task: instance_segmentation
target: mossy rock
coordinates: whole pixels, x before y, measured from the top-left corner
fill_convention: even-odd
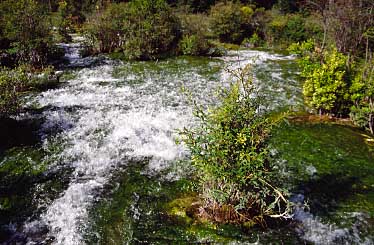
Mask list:
[[[192,195],[187,196],[175,199],[172,201],[166,204],[166,206],[167,214],[171,217],[175,218],[178,220],[182,221],[187,224],[189,224],[193,223],[197,216],[199,205],[200,207],[200,201],[194,192]]]

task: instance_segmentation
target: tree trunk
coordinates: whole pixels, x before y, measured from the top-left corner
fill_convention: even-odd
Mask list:
[[[327,29],[327,22],[326,24],[324,19],[323,23],[324,21],[323,28],[324,28],[323,39],[321,50],[323,51],[324,50],[325,42],[326,44]]]
[[[367,35],[366,40],[366,47],[365,60],[365,64],[367,64],[368,60],[369,46],[369,38]]]
[[[374,109],[374,105],[373,101],[374,102],[372,98],[370,98],[369,101],[369,107],[370,111],[369,116],[369,129],[372,134],[374,134],[374,114],[373,116]]]

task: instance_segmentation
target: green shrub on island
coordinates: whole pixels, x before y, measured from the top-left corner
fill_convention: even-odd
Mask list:
[[[144,60],[157,58],[175,50],[180,36],[180,25],[178,20],[167,3],[163,0],[134,0],[128,3],[112,4],[102,13],[98,13],[92,18],[88,22],[86,26],[86,36],[91,41],[91,45],[97,48],[99,52],[122,52],[127,59],[139,59]]]
[[[204,39],[198,39],[200,38],[196,35],[184,35],[180,42],[180,47],[182,54],[187,55],[197,55],[205,53],[208,48],[208,45],[205,41],[204,43]]]
[[[306,42],[292,44],[289,48],[290,52],[299,55],[298,64],[301,70],[301,77],[304,78],[303,93],[305,97],[305,101],[309,107],[321,115],[327,113],[336,116],[350,117],[353,123],[362,128],[367,129],[373,134],[374,128],[374,59],[362,60],[361,62],[349,61],[349,56],[343,54],[337,51],[335,47],[326,48],[323,50],[317,46],[311,39]]]
[[[257,33],[255,33],[249,38],[245,38],[242,42],[242,46],[249,47],[258,47],[262,45],[263,45],[263,41],[259,36]]]
[[[88,20],[83,28],[86,39],[87,45],[92,52],[110,53],[120,49],[123,43],[124,36],[124,32],[122,29],[122,21],[125,17],[127,9],[127,4],[123,3],[119,4],[110,4],[106,9],[99,12],[94,13]]]
[[[237,80],[227,90],[223,88],[220,105],[205,111],[197,105],[194,113],[201,123],[194,129],[185,129],[181,131],[181,141],[185,143],[191,152],[191,161],[196,171],[196,186],[202,200],[201,216],[216,222],[227,223],[242,223],[246,225],[264,224],[268,218],[286,218],[290,209],[287,192],[279,187],[279,181],[280,177],[269,160],[269,150],[267,142],[273,127],[278,121],[275,117],[271,117],[261,109],[259,96],[254,96],[256,89],[252,82],[252,78],[249,66],[242,70],[233,72]]]

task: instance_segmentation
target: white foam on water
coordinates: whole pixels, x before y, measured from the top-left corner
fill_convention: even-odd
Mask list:
[[[373,244],[373,237],[368,237],[362,238],[360,235],[364,227],[371,227],[367,222],[367,217],[364,213],[354,212],[334,215],[339,215],[342,220],[347,219],[354,219],[353,226],[349,225],[345,228],[343,224],[333,224],[324,222],[320,218],[305,210],[304,203],[304,196],[301,194],[296,194],[290,200],[296,204],[293,215],[293,219],[300,222],[299,226],[297,230],[300,235],[300,237],[307,241],[317,245],[344,244],[348,245],[351,244]],[[339,227],[342,225],[344,228]]]
[[[71,67],[83,67],[91,65],[96,61],[100,59],[99,57],[93,57],[91,56],[83,58],[81,57],[82,45],[85,42],[84,37],[77,36],[73,36],[73,42],[71,43],[62,43],[56,44],[60,47],[64,49],[65,54],[63,58],[69,63],[68,66]]]
[[[253,83],[257,86],[258,90],[257,90],[260,95],[265,97],[264,105],[264,109],[270,110],[274,110],[281,106],[301,105],[303,104],[301,88],[297,81],[296,81],[291,78],[283,78],[282,75],[283,72],[281,68],[268,68],[266,63],[273,61],[290,60],[294,60],[295,56],[291,55],[287,56],[276,54],[272,54],[267,52],[254,50],[242,50],[238,51],[230,51],[228,56],[220,58],[225,61],[226,69],[230,71],[238,71],[238,69],[248,66],[248,65],[253,67]],[[256,69],[265,70],[266,76],[270,81],[266,82],[258,77]],[[221,76],[224,81],[228,81],[232,80],[232,75],[227,70],[223,71]]]
[[[275,61],[278,60],[290,60],[295,58],[294,56],[290,55],[291,56],[286,56],[278,54],[272,54],[264,51],[252,50],[242,50],[238,51],[230,51],[227,56],[220,58],[226,62],[240,62],[236,65],[239,66],[248,64],[252,63],[253,64],[260,64],[266,61],[271,60]]]
[[[45,131],[51,130],[55,127],[63,130],[62,134],[67,146],[60,155],[61,163],[74,169],[69,186],[47,209],[40,219],[50,228],[49,236],[54,238],[55,244],[80,244],[84,241],[82,231],[88,222],[88,211],[90,206],[100,192],[104,185],[109,181],[114,170],[119,166],[127,163],[127,159],[151,157],[152,166],[156,169],[170,161],[177,159],[183,155],[184,148],[175,144],[175,130],[188,124],[187,106],[177,107],[168,107],[163,105],[164,100],[168,100],[167,95],[178,96],[174,93],[168,93],[168,89],[159,88],[147,93],[132,88],[115,85],[121,81],[110,76],[112,71],[108,66],[95,67],[95,70],[85,69],[80,72],[77,78],[69,82],[69,85],[62,88],[45,92],[36,98],[39,106],[48,106],[53,108],[46,112],[46,121],[43,126]],[[109,84],[100,85],[103,81]],[[149,87],[154,85],[147,82]],[[143,89],[149,89],[142,85]]]
[[[345,228],[337,228],[335,225],[322,223],[318,217],[314,217],[311,213],[305,211],[301,208],[298,208],[294,213],[294,219],[301,222],[301,228],[298,233],[301,233],[301,237],[307,241],[311,242],[315,244],[333,244],[339,239],[345,238],[349,236],[349,230]]]
[[[70,44],[63,43],[57,44],[65,50],[65,55],[64,57],[71,62],[74,62],[72,61],[82,58],[80,57],[81,43],[77,42],[75,43],[68,43]]]
[[[101,192],[103,187],[110,181],[114,171],[127,164],[130,159],[149,159],[149,170],[158,171],[165,169],[171,163],[186,156],[186,149],[181,145],[175,144],[176,130],[193,124],[192,108],[186,101],[186,96],[180,93],[180,88],[184,86],[191,90],[201,104],[210,104],[214,103],[213,92],[222,83],[207,79],[194,70],[186,70],[181,69],[173,73],[163,72],[157,73],[145,72],[139,76],[131,73],[123,74],[118,78],[113,77],[114,64],[105,64],[97,67],[81,69],[75,79],[68,81],[67,85],[58,89],[46,91],[33,99],[30,104],[38,104],[42,107],[51,108],[45,111],[45,121],[43,128],[45,132],[49,132],[55,128],[61,130],[58,136],[64,140],[64,149],[59,155],[56,165],[69,167],[74,169],[68,187],[47,209],[41,216],[41,222],[46,224],[49,228],[48,236],[54,238],[54,243],[71,245],[84,243],[84,231],[89,222],[88,217],[88,210]],[[252,57],[259,57],[256,62],[272,59],[288,59],[289,57],[280,56],[257,51],[239,51],[237,57],[231,55],[222,59],[226,62],[237,67],[253,62]],[[222,72],[223,83],[229,83],[228,73]],[[126,82],[142,79],[143,83],[132,85]],[[178,176],[168,176],[173,179]],[[71,58],[76,58],[74,53]]]

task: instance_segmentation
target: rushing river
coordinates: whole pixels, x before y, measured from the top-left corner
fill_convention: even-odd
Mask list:
[[[298,109],[303,107],[300,84],[298,80],[293,57],[258,51],[246,50],[234,51],[221,58],[201,58],[181,57],[161,61],[139,62],[121,62],[102,57],[80,58],[79,53],[79,44],[64,45],[67,52],[62,85],[27,98],[27,110],[15,120],[29,123],[37,142],[31,146],[5,151],[0,161],[0,167],[23,161],[25,166],[33,168],[28,177],[12,183],[12,187],[20,185],[20,191],[15,194],[8,193],[1,197],[4,221],[0,222],[0,242],[15,244],[84,244],[159,243],[164,244],[202,242],[241,243],[252,242],[267,243],[271,242],[310,243],[373,243],[371,224],[373,210],[369,208],[369,212],[344,211],[344,227],[340,226],[341,220],[306,211],[303,205],[306,193],[304,186],[296,189],[292,200],[301,206],[295,210],[295,224],[273,228],[268,232],[260,230],[249,232],[234,228],[221,229],[201,227],[201,231],[192,231],[186,224],[166,218],[161,208],[182,192],[180,181],[189,174],[188,153],[183,146],[176,144],[177,129],[194,126],[191,105],[182,90],[190,91],[194,99],[204,106],[215,105],[218,87],[228,86],[232,80],[228,70],[243,67],[248,64],[254,64],[255,81],[265,99],[264,103],[268,110]],[[274,142],[274,155],[279,158],[279,164],[284,166],[287,156],[282,155],[286,142]],[[300,180],[311,179],[319,170],[318,166],[307,164],[303,167],[306,177]],[[295,127],[286,130],[296,135],[303,130],[314,130]],[[363,163],[372,160],[371,151]],[[368,186],[369,195],[373,195],[373,186]],[[19,203],[6,206],[12,200]],[[305,161],[298,158],[295,162]],[[290,182],[298,182],[293,178]]]

